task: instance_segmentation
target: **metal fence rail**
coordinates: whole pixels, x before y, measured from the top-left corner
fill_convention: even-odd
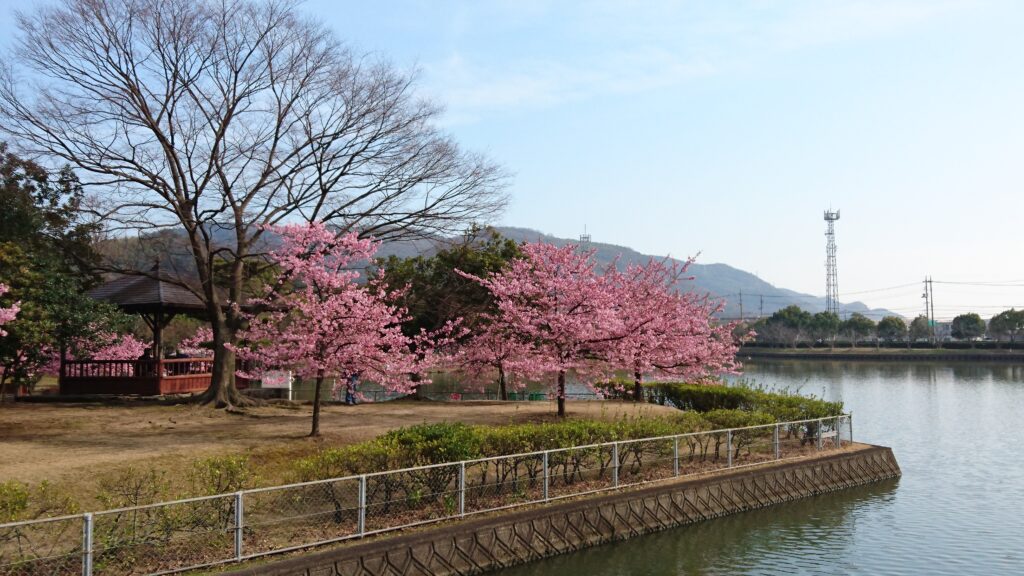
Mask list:
[[[149,575],[173,573],[253,558],[437,521],[678,477],[799,457],[825,450],[841,449],[852,442],[852,416],[842,416],[605,443],[409,468],[77,515],[0,525],[0,575]]]

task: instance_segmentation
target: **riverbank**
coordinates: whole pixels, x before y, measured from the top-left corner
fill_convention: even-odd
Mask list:
[[[232,576],[311,576],[315,574],[432,575],[478,574],[690,524],[898,477],[901,470],[889,448],[857,444],[838,451],[804,457],[793,461],[768,463],[742,469],[724,470],[696,478],[679,478],[612,492],[589,495],[514,511],[497,512],[475,518],[344,543],[320,552],[302,552],[286,559],[263,562],[227,572]]]
[[[750,358],[810,360],[857,360],[880,361],[962,361],[1024,363],[1024,351],[996,349],[940,349],[868,348],[778,348],[744,347],[738,351],[738,357],[742,359]]]

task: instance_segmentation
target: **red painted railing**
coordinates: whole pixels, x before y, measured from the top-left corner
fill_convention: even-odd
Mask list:
[[[213,358],[174,358],[170,359],[121,360],[74,360],[65,362],[63,378],[67,379],[84,378],[92,379],[105,378],[170,378],[182,376],[211,375],[212,371]]]

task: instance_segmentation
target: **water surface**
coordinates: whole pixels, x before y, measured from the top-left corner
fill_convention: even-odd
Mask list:
[[[842,400],[853,415],[855,440],[891,446],[903,470],[902,478],[752,512],[743,513],[624,542],[594,548],[503,571],[500,576],[665,576],[695,574],[949,574],[1024,574],[1024,408],[1024,367],[1006,364],[789,361],[750,361],[745,366],[746,376],[768,386],[797,388],[831,400]]]

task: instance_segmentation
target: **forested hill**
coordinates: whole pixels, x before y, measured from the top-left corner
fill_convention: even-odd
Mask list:
[[[810,312],[824,311],[825,307],[825,298],[777,287],[748,272],[723,264],[706,264],[694,263],[688,271],[696,278],[690,283],[695,291],[710,293],[726,300],[725,317],[739,317],[739,292],[743,293],[744,317],[753,318],[759,314],[763,294],[763,313],[767,315],[786,306],[794,304]],[[603,263],[608,263],[618,256],[622,263],[643,263],[653,256],[640,253],[628,247],[591,241],[590,247],[596,251],[596,258]],[[578,242],[574,240],[554,237],[531,229],[512,227],[498,227],[498,231],[503,235],[517,241],[542,241],[559,245]],[[876,321],[892,313],[882,309],[870,309],[861,302],[841,303],[841,311],[846,313],[861,312]],[[660,258],[665,255],[653,255]]]
[[[724,264],[707,264],[695,263],[690,269],[690,274],[696,278],[687,284],[699,292],[707,292],[727,302],[723,317],[734,318],[739,317],[739,293],[743,292],[744,318],[756,318],[760,311],[763,295],[763,314],[768,315],[793,303],[810,312],[822,311],[825,307],[825,298],[776,287],[752,274]],[[166,231],[135,240],[107,241],[102,249],[107,255],[130,265],[148,268],[156,258],[160,258],[165,267],[187,272],[191,270],[190,258],[181,234]],[[439,245],[448,244],[442,240],[421,239],[413,241],[385,243],[377,254],[381,256],[394,255],[404,257],[433,253]],[[622,263],[644,263],[653,256],[642,254],[628,247],[595,242],[589,245],[596,250],[596,258],[602,263],[611,263],[617,256]],[[502,235],[518,242],[539,240],[559,245],[578,241],[548,235],[531,229],[514,227],[497,227],[497,231]],[[841,309],[845,314],[860,312],[877,321],[890,312],[879,309],[870,309],[861,302],[842,303]],[[233,237],[228,231],[220,230],[214,233],[223,237],[225,245],[230,245]]]

